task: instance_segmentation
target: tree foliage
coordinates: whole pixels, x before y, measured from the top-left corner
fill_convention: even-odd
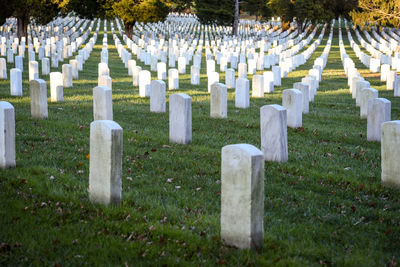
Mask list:
[[[118,16],[124,23],[126,33],[130,38],[132,35],[132,28],[136,22],[156,22],[165,19],[169,12],[169,7],[165,3],[160,0],[122,0],[112,5],[116,16]]]
[[[233,25],[235,6],[233,0],[195,0],[196,8],[196,14],[200,22],[204,24]]]
[[[240,5],[242,10],[249,13],[251,15],[252,15],[256,16],[256,20],[260,19],[261,18],[265,20],[269,19],[270,18],[272,13],[270,9],[267,5],[267,0],[246,0],[241,2],[242,4]]]
[[[318,1],[310,0],[270,0],[268,5],[271,9],[273,14],[281,17],[283,22],[290,22],[295,18],[299,26],[304,24],[302,23],[306,21],[310,21],[313,23],[323,22],[327,22],[331,20],[340,16],[347,16],[348,12],[356,7],[357,1],[355,0],[322,0]],[[300,31],[304,30],[304,28],[300,27],[299,28]]]
[[[57,1],[53,0],[0,0],[0,21],[2,25],[6,18],[12,16],[17,17],[18,29],[18,37],[27,36],[27,26],[32,20],[37,23],[46,24],[51,21],[54,17],[58,15],[59,11],[59,7]]]
[[[359,0],[359,8],[349,13],[350,14],[355,24],[362,27],[379,26],[400,27],[400,0]]]

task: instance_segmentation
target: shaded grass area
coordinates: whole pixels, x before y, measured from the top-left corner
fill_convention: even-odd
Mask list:
[[[250,108],[245,110],[234,108],[234,90],[228,90],[228,119],[210,119],[205,58],[203,57],[200,86],[190,86],[190,74],[180,75],[180,90],[167,91],[167,96],[177,92],[184,92],[192,96],[193,132],[193,143],[189,145],[170,144],[168,133],[168,113],[154,114],[149,112],[149,99],[139,98],[138,86],[134,88],[112,41],[109,24],[108,40],[110,74],[113,79],[113,103],[114,119],[124,129],[122,205],[106,207],[91,204],[88,199],[89,141],[89,127],[93,119],[92,88],[97,85],[97,65],[100,61],[103,23],[95,47],[73,87],[64,89],[65,103],[49,103],[49,120],[34,120],[30,118],[29,92],[24,82],[24,97],[18,98],[9,96],[9,81],[0,81],[0,98],[15,105],[16,129],[17,168],[0,171],[0,264],[5,265],[162,265],[184,265],[192,262],[197,265],[320,265],[376,265],[393,264],[399,260],[399,192],[380,186],[380,143],[366,141],[366,120],[360,120],[359,111],[350,95],[341,61],[336,28],[328,61],[315,102],[310,104],[310,113],[303,116],[303,128],[288,129],[289,161],[283,164],[265,162],[265,225],[264,250],[260,253],[227,247],[220,242],[220,151],[224,145],[239,143],[248,143],[260,147],[259,108],[267,104],[281,104],[283,89],[292,88],[292,84],[306,75],[326,44],[329,30],[311,58],[302,66],[288,75],[273,94],[266,94],[264,99],[251,99]],[[392,101],[392,119],[400,118],[399,100],[378,81],[358,60],[348,43],[347,36],[343,34],[346,50],[366,79],[379,91],[379,95]],[[27,80],[28,74],[25,70],[22,77]]]

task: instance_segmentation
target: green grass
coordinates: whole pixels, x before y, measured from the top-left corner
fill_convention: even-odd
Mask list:
[[[89,128],[93,119],[92,88],[97,85],[97,65],[100,61],[103,23],[95,47],[73,87],[64,89],[64,103],[49,103],[49,119],[36,121],[30,117],[27,63],[25,58],[24,97],[10,97],[9,92],[9,81],[0,80],[0,98],[15,106],[17,167],[0,171],[0,265],[130,265],[220,265],[342,265],[363,266],[390,265],[399,261],[400,233],[399,192],[380,185],[380,143],[366,141],[366,120],[360,119],[359,111],[350,95],[340,57],[337,29],[335,31],[328,62],[314,103],[310,103],[310,113],[303,116],[303,128],[288,129],[289,162],[281,164],[265,162],[265,185],[264,250],[259,253],[224,246],[220,240],[220,166],[221,148],[227,144],[248,143],[260,148],[259,110],[261,106],[274,103],[281,104],[282,91],[305,76],[325,47],[329,32],[328,28],[321,44],[307,63],[288,75],[273,94],[266,94],[264,99],[251,99],[250,108],[245,110],[234,108],[234,89],[228,91],[228,119],[211,119],[209,115],[209,98],[204,56],[200,86],[190,86],[190,74],[180,75],[180,89],[166,92],[168,96],[173,93],[184,92],[192,96],[193,142],[189,145],[169,144],[168,113],[159,114],[149,113],[149,99],[138,98],[138,88],[133,86],[113,43],[109,24],[108,40],[110,74],[113,80],[113,105],[114,119],[124,130],[122,205],[107,207],[91,204],[88,198],[89,142]],[[392,91],[386,91],[378,76],[369,72],[356,57],[349,44],[343,26],[343,37],[347,52],[366,79],[379,91],[379,96],[392,100],[392,120],[400,117],[400,99],[394,98]],[[220,81],[224,82],[224,75],[220,75]]]

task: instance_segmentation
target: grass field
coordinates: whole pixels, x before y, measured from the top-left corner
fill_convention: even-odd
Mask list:
[[[349,91],[340,58],[337,27],[334,33],[331,51],[315,101],[310,104],[310,113],[303,116],[303,128],[288,129],[289,162],[281,164],[265,162],[265,185],[264,250],[259,253],[224,246],[220,240],[220,178],[221,148],[227,144],[248,143],[260,148],[259,108],[268,104],[282,104],[282,89],[292,88],[292,83],[301,81],[325,47],[329,32],[328,28],[323,40],[308,62],[287,76],[273,94],[266,94],[264,99],[251,99],[249,110],[234,108],[234,90],[228,90],[228,119],[211,119],[209,115],[209,97],[203,56],[201,86],[190,86],[190,74],[180,75],[180,90],[167,91],[167,95],[178,92],[188,93],[192,99],[193,142],[189,145],[169,144],[168,113],[158,114],[149,112],[149,99],[139,98],[138,87],[132,87],[132,80],[117,53],[109,26],[108,41],[110,74],[113,80],[113,105],[114,119],[124,129],[122,205],[106,207],[92,204],[88,200],[89,152],[89,128],[93,119],[92,88],[97,85],[97,65],[100,61],[103,23],[93,51],[73,87],[64,89],[64,103],[49,103],[49,119],[37,120],[30,118],[27,61],[23,74],[24,97],[10,97],[8,80],[0,80],[0,99],[12,103],[15,108],[17,167],[0,171],[0,265],[39,265],[54,266],[77,265],[198,265],[343,265],[358,266],[395,265],[400,259],[400,191],[382,187],[380,180],[380,143],[366,141],[366,120],[362,120]],[[361,74],[379,91],[379,95],[392,101],[392,120],[400,118],[400,99],[393,97],[393,91],[387,91],[377,74],[370,73],[355,56],[343,27],[343,37],[347,52],[354,61]],[[220,81],[224,82],[224,75],[220,75]]]

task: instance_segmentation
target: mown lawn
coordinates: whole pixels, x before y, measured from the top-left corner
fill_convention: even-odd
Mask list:
[[[289,161],[282,164],[265,162],[265,225],[264,250],[259,253],[224,246],[220,240],[220,176],[221,148],[227,144],[248,143],[260,148],[259,108],[268,104],[281,104],[283,89],[291,88],[293,83],[301,80],[313,66],[314,59],[321,55],[329,36],[329,27],[321,44],[307,63],[288,75],[273,94],[266,94],[264,99],[251,99],[250,108],[245,110],[234,108],[234,89],[228,91],[228,119],[211,119],[209,115],[209,96],[207,89],[206,63],[203,56],[201,86],[190,86],[190,65],[186,75],[180,75],[180,89],[166,92],[168,96],[179,91],[192,96],[193,142],[189,145],[169,144],[168,112],[161,114],[149,113],[149,99],[139,98],[138,87],[132,87],[132,80],[117,53],[108,23],[109,57],[110,74],[113,80],[113,105],[114,119],[124,130],[123,173],[123,200],[120,206],[105,206],[91,204],[88,199],[89,153],[89,128],[93,119],[92,88],[97,85],[97,65],[99,61],[104,28],[102,23],[95,47],[73,87],[64,89],[64,103],[49,103],[49,119],[36,121],[30,117],[27,61],[23,72],[24,84],[24,97],[11,97],[9,93],[9,80],[0,80],[0,100],[11,102],[15,106],[17,167],[0,171],[0,264],[12,266],[21,265],[44,265],[53,266],[76,265],[186,265],[192,263],[196,265],[346,265],[359,266],[394,265],[399,261],[400,233],[400,192],[380,185],[380,143],[366,141],[366,120],[362,120],[349,91],[340,58],[337,27],[335,31],[329,59],[314,103],[310,103],[310,113],[303,116],[303,128],[288,129]],[[378,75],[370,73],[356,57],[348,42],[345,30],[342,25],[343,37],[347,52],[363,75],[380,94],[392,102],[392,120],[400,118],[400,103],[379,79]],[[224,83],[224,75],[220,75],[220,81]]]

